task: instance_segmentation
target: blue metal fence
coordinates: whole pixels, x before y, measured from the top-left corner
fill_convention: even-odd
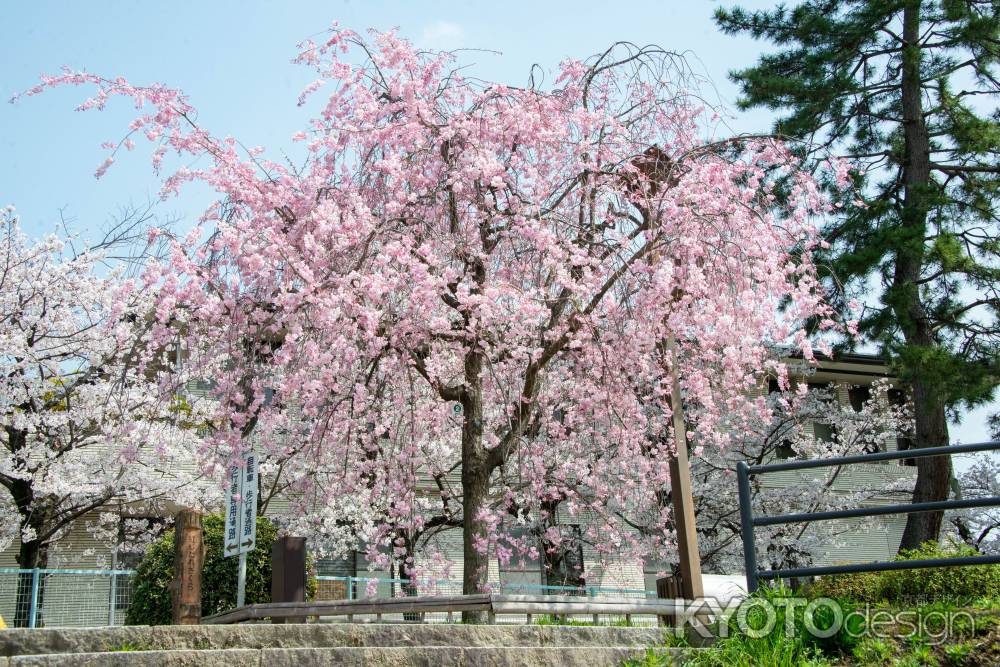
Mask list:
[[[1000,564],[1000,556],[996,555],[865,563],[766,570],[758,569],[754,536],[754,527],[761,526],[896,514],[1000,506],[1000,497],[898,504],[841,510],[754,517],[751,502],[750,476],[774,472],[789,471],[863,463],[942,456],[1000,450],[1000,442],[992,442],[905,450],[823,459],[804,460],[773,464],[750,466],[741,461],[737,465],[737,473],[741,526],[748,592],[752,593],[759,589],[759,579],[777,579],[849,573],[965,565]]]
[[[123,625],[126,610],[131,602],[133,570],[69,569],[36,568],[32,569],[0,568],[0,614],[8,626],[39,627]]]
[[[8,627],[53,627],[122,625],[132,597],[132,586],[135,570],[69,569],[34,569],[0,568],[0,615]],[[369,583],[373,581],[374,597],[403,597],[417,590],[431,594],[459,594],[462,589],[462,581],[447,579],[419,582],[396,578],[318,576],[318,599],[356,599],[369,597]],[[588,597],[612,596],[642,598],[656,598],[655,592],[640,589],[593,586],[579,587],[516,583],[493,583],[493,591],[505,593],[577,595]]]

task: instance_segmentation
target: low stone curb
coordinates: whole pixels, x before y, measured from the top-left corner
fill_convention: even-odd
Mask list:
[[[0,659],[0,667],[166,667],[318,667],[322,666],[393,667],[617,667],[624,659],[644,657],[647,649],[638,647],[554,647],[420,646],[413,647],[270,648],[254,649],[145,651],[28,655]],[[657,649],[658,653],[672,656],[682,662],[685,649]]]
[[[555,646],[582,647],[586,646],[645,647],[662,645],[667,631],[661,628],[630,628],[614,627],[434,624],[417,625],[397,624],[310,624],[258,624],[199,626],[134,626],[90,628],[13,629],[0,631],[0,656],[11,656],[103,652],[111,652],[130,649],[138,651],[291,648],[462,646],[466,647]]]

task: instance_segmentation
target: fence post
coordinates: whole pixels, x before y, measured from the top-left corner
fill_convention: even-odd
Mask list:
[[[36,567],[32,569],[32,577],[31,592],[29,612],[29,628],[35,628],[37,623],[38,603],[38,599],[40,579],[40,569]]]
[[[752,594],[758,590],[759,586],[757,574],[757,563],[755,542],[754,538],[751,499],[751,493],[749,479],[749,466],[743,461],[738,461],[737,466],[737,472],[742,542],[743,541],[745,567],[748,593]]]
[[[115,614],[117,598],[116,592],[117,576],[117,569],[112,569],[110,577],[110,586],[108,624],[110,626],[115,626]],[[117,568],[117,563],[113,562],[113,568]]]

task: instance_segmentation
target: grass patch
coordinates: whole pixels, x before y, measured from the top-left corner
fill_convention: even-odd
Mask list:
[[[537,616],[533,618],[533,624],[543,626],[574,626],[583,627],[600,625],[590,621],[582,621],[558,615],[546,615]]]
[[[764,665],[778,667],[845,667],[859,665],[875,667],[994,667],[1000,664],[1000,598],[979,599],[969,605],[947,600],[917,606],[860,604],[854,601],[839,601],[844,613],[838,630],[827,637],[816,637],[806,626],[833,631],[833,614],[828,606],[816,607],[807,620],[804,605],[789,607],[784,599],[792,595],[787,589],[762,589],[754,599],[760,601],[722,621],[716,621],[712,629],[719,638],[711,647],[685,653],[683,665],[698,667],[747,667]],[[644,658],[623,663],[629,667],[661,667],[673,664],[671,656],[651,650]],[[675,639],[668,646],[685,646],[684,639]],[[745,616],[742,624],[736,618],[741,612]]]
[[[841,656],[835,665],[870,665],[874,667],[994,667],[1000,663],[1000,600],[979,600],[975,605],[965,606],[941,602],[914,608],[892,607],[878,607],[875,611],[901,617],[902,622],[880,628],[878,637],[871,635],[865,636],[854,648],[849,656]]]
[[[559,615],[551,615],[545,614],[532,617],[532,625],[551,626],[567,626],[590,627],[644,627],[624,618],[597,622],[574,619]]]

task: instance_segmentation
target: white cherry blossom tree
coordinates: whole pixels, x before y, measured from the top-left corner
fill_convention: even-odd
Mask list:
[[[19,539],[17,561],[21,568],[45,567],[50,549],[76,520],[96,511],[167,502],[198,506],[212,495],[192,483],[200,473],[193,458],[200,441],[195,429],[202,419],[195,404],[173,396],[177,379],[164,372],[170,369],[169,351],[150,342],[152,294],[133,280],[119,280],[116,272],[100,278],[95,266],[101,255],[89,252],[73,253],[54,235],[32,243],[20,231],[13,209],[5,209],[0,230],[0,491],[4,496],[1,506],[7,539]],[[28,610],[20,603],[14,623],[24,624]],[[29,576],[20,578],[19,589],[30,586]],[[26,590],[19,590],[19,601],[27,602]]]

